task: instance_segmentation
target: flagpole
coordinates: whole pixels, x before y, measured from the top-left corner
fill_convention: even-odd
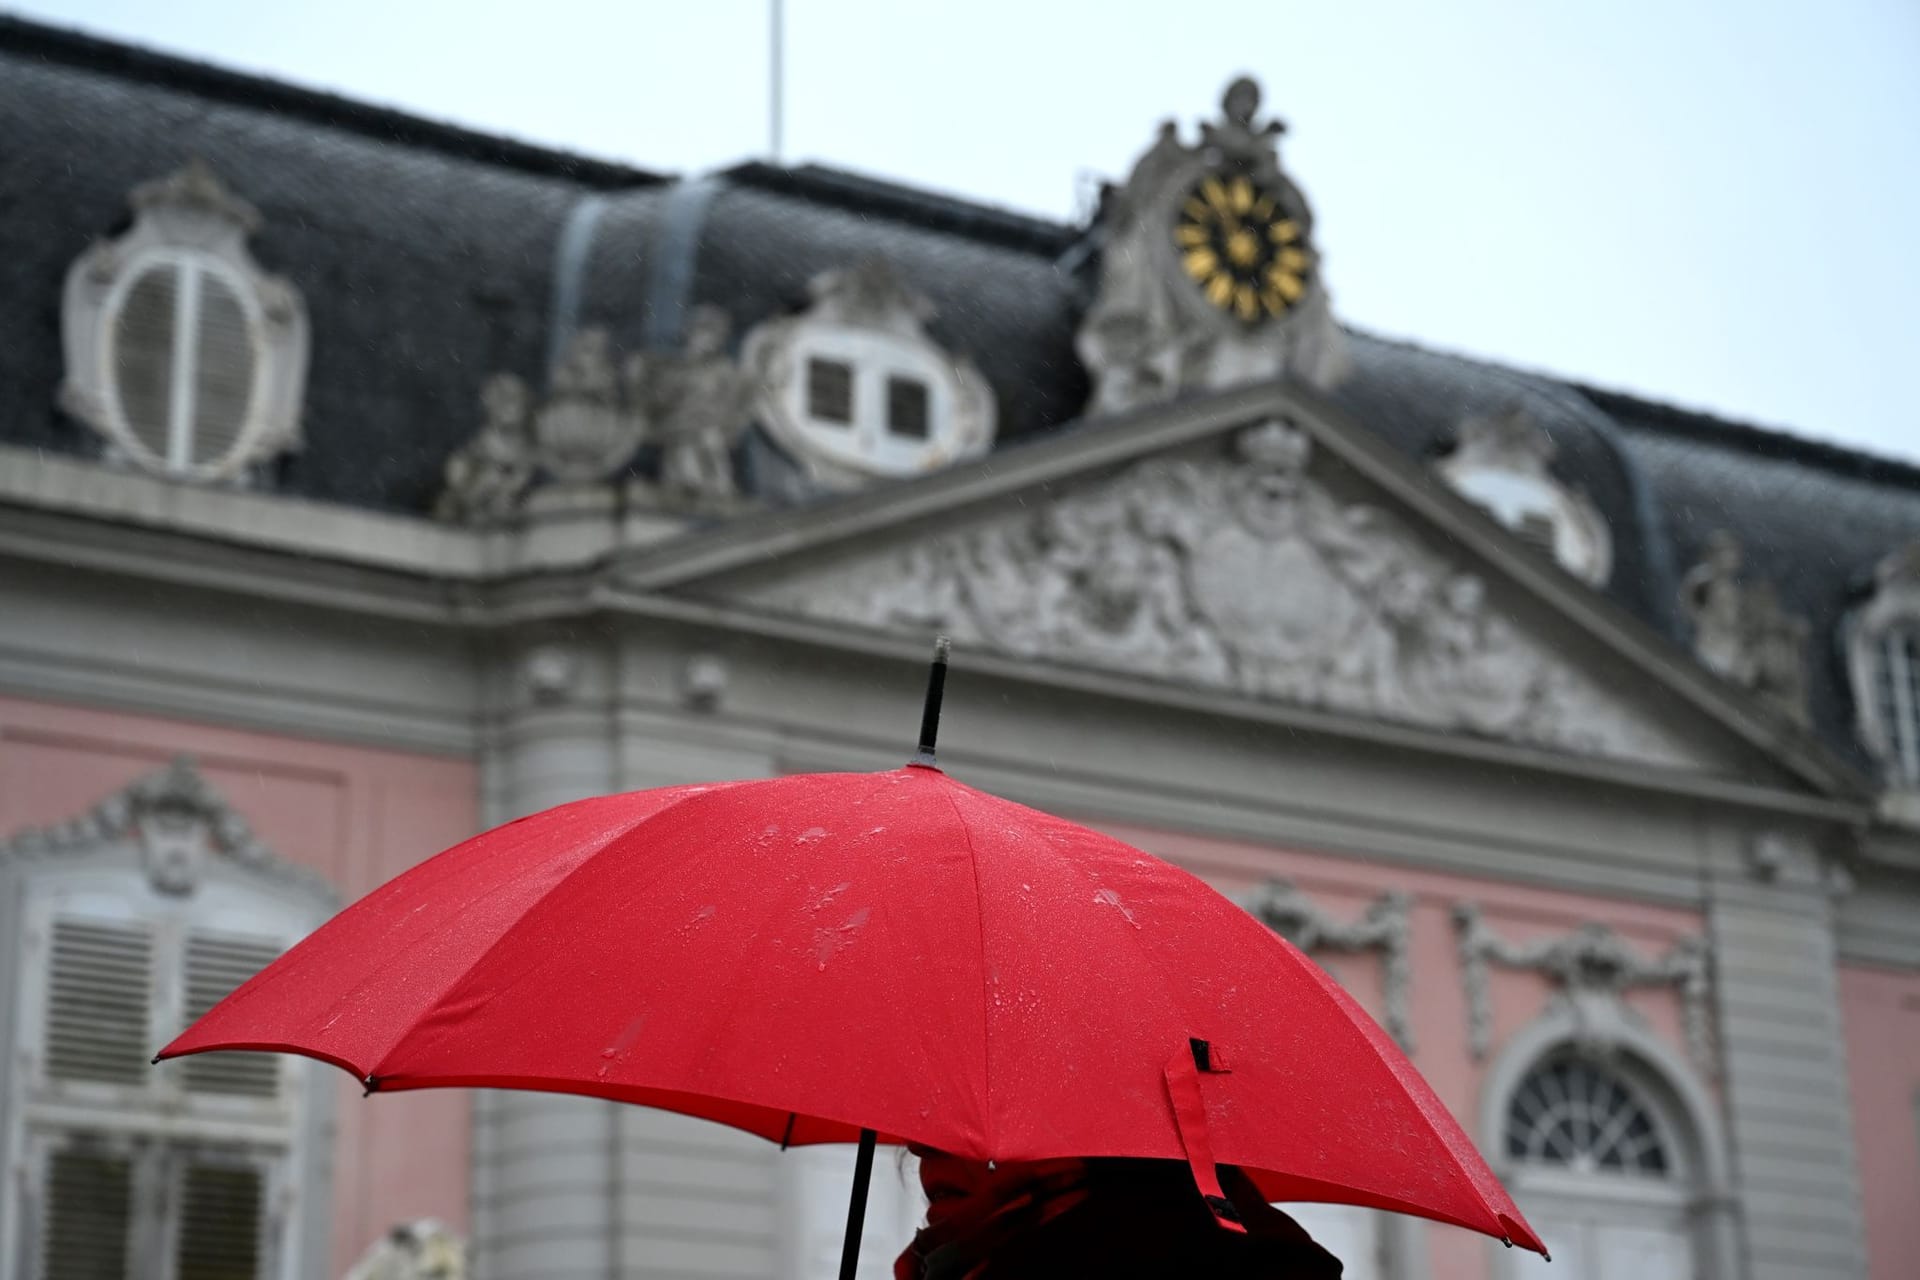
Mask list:
[[[784,61],[783,0],[770,0],[770,80],[769,103],[769,139],[770,161],[776,165],[782,164],[783,155],[783,133]]]

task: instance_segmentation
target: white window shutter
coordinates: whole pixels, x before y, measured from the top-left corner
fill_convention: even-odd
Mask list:
[[[201,271],[197,322],[191,434],[189,457],[194,466],[213,465],[225,459],[238,445],[248,418],[256,360],[254,338],[245,309],[235,291],[217,274]]]
[[[153,1051],[149,1014],[152,1003],[153,937],[144,925],[109,923],[73,917],[56,917],[51,925],[45,1035],[45,1075],[51,1081],[71,1081],[144,1087],[150,1080],[149,1062]]]
[[[134,1161],[128,1153],[91,1150],[81,1145],[69,1145],[48,1153],[39,1257],[41,1280],[118,1280],[129,1275],[135,1192]]]
[[[166,460],[170,453],[176,326],[180,271],[173,263],[161,263],[146,269],[128,290],[115,317],[112,332],[112,380],[127,427],[142,446],[158,459]]]
[[[195,1021],[278,956],[284,948],[278,939],[195,931],[188,934],[183,962],[185,990],[183,1027]],[[283,1077],[283,1061],[280,1055],[263,1053],[218,1052],[188,1056],[181,1064],[186,1089],[191,1093],[274,1099],[279,1095]]]

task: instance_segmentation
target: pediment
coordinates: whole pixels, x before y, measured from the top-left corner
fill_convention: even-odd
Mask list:
[[[1562,617],[1479,563],[1317,445],[1308,431],[1278,416],[1177,449],[920,522],[698,583],[696,591],[756,610],[918,637],[941,630],[961,646],[1045,665],[1086,668],[1360,718],[1655,765],[1706,767],[1699,729],[1654,706],[1637,706],[1619,691],[1646,685]]]

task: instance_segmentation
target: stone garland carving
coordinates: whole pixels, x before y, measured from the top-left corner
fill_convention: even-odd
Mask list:
[[[1710,961],[1707,943],[1697,935],[1680,938],[1658,959],[1645,959],[1607,926],[1592,921],[1560,937],[1520,945],[1499,938],[1486,924],[1476,903],[1460,903],[1453,909],[1468,1005],[1470,1046],[1476,1060],[1483,1060],[1491,1047],[1492,1015],[1487,967],[1492,964],[1544,974],[1558,986],[1556,1000],[1567,1003],[1594,1050],[1607,1050],[1604,1020],[1591,1015],[1590,1004],[1604,1000],[1620,1014],[1633,1016],[1621,998],[1631,988],[1654,986],[1675,987],[1681,997],[1688,1051],[1698,1067],[1709,1073],[1715,1071],[1708,1006]]]
[[[959,643],[1054,663],[1076,664],[1412,724],[1521,740],[1566,750],[1665,760],[1682,758],[1665,741],[1621,713],[1611,695],[1515,628],[1489,604],[1481,579],[1455,570],[1381,510],[1339,502],[1307,474],[1312,445],[1304,431],[1271,420],[1237,435],[1232,455],[1150,460],[1016,518],[930,538],[885,555],[763,585],[755,598],[771,607],[865,626],[948,633]]]
[[[692,308],[684,350],[668,354],[633,354],[620,362],[605,329],[587,328],[574,335],[551,374],[546,398],[537,401],[523,379],[506,372],[490,376],[481,389],[482,424],[474,436],[448,459],[436,512],[442,519],[479,522],[498,521],[520,509],[537,479],[589,487],[619,479],[643,445],[660,448],[660,481],[650,495],[669,508],[727,508],[739,499],[732,466],[732,449],[751,422],[754,388],[750,378],[727,354],[731,323],[722,309],[705,305]]]
[[[180,756],[162,770],[138,780],[73,819],[47,827],[24,829],[0,841],[0,865],[12,860],[38,860],[88,852],[113,842],[138,841],[150,880],[162,893],[187,894],[195,889],[208,856],[225,857],[256,872],[309,889],[331,901],[335,895],[330,885],[316,873],[283,861],[256,838],[247,823],[199,774],[188,757]]]
[[[1692,626],[1694,654],[1703,665],[1734,684],[1750,690],[1803,725],[1809,720],[1806,680],[1807,621],[1784,611],[1770,582],[1744,580],[1742,547],[1729,532],[1718,531],[1708,539],[1701,562],[1686,574],[1680,588],[1682,609]]]
[[[1096,296],[1076,337],[1076,347],[1096,384],[1089,413],[1105,414],[1170,399],[1179,393],[1287,375],[1324,389],[1346,374],[1350,363],[1316,267],[1307,278],[1306,291],[1284,315],[1250,327],[1208,304],[1185,273],[1172,234],[1178,211],[1197,183],[1209,175],[1245,174],[1274,197],[1300,236],[1299,245],[1318,263],[1311,250],[1312,215],[1303,195],[1281,170],[1275,149],[1282,122],[1259,119],[1260,89],[1254,81],[1242,77],[1225,90],[1220,122],[1203,124],[1198,145],[1182,144],[1175,123],[1167,120],[1124,184],[1109,196],[1097,230],[1103,244]]]
[[[1256,888],[1242,903],[1249,912],[1309,956],[1320,950],[1351,952],[1380,951],[1384,972],[1385,1029],[1406,1053],[1413,1054],[1415,1046],[1409,1011],[1411,975],[1410,934],[1411,895],[1393,891],[1376,898],[1359,921],[1337,922],[1309,900],[1290,881],[1278,877]]]

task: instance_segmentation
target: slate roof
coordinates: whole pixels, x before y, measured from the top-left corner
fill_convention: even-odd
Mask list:
[[[933,337],[976,362],[995,391],[1002,442],[1013,443],[1077,419],[1089,387],[1072,345],[1098,243],[1088,230],[830,169],[749,164],[690,181],[550,150],[0,16],[0,439],[60,452],[97,453],[96,436],[58,412],[60,287],[69,264],[90,242],[125,226],[129,191],[199,155],[265,216],[252,251],[304,293],[314,335],[305,409],[306,449],[278,464],[276,488],[316,499],[412,513],[429,507],[446,457],[474,428],[480,381],[504,369],[540,385],[560,343],[582,325],[607,326],[621,350],[674,347],[687,306],[712,302],[732,317],[736,338],[762,319],[803,306],[810,277],[878,252],[934,302]],[[1332,395],[1341,409],[1410,455],[1428,461],[1449,447],[1462,417],[1524,406],[1555,441],[1554,471],[1599,506],[1615,538],[1611,597],[1678,641],[1677,582],[1715,528],[1729,529],[1813,631],[1811,680],[1816,727],[1857,760],[1840,629],[1880,556],[1920,533],[1920,469],[1548,376],[1353,333],[1354,375]],[[749,450],[748,473],[781,465],[763,440]]]

